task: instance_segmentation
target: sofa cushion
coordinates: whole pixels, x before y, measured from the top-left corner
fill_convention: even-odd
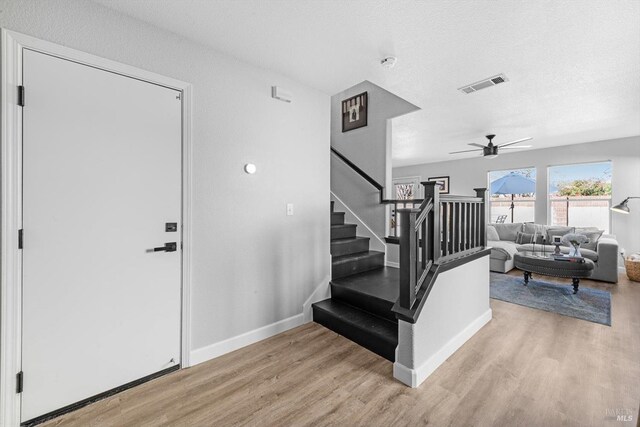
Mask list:
[[[576,229],[574,227],[552,226],[547,229],[547,232],[546,237],[547,243],[551,243],[553,240],[553,236],[559,236],[561,237],[569,233],[573,233]]]
[[[486,230],[487,234],[487,240],[490,241],[496,241],[500,240],[500,238],[494,226],[488,225]]]
[[[513,255],[518,252],[516,242],[504,241],[501,240],[497,241],[488,241],[487,243],[491,250],[490,258],[499,260],[504,261],[512,259]]]
[[[506,241],[515,242],[517,232],[522,230],[523,223],[507,223],[501,224],[495,223],[490,226],[494,226],[499,236],[501,241]]]
[[[515,243],[517,244],[521,244],[534,243],[535,235],[518,231],[516,237]]]

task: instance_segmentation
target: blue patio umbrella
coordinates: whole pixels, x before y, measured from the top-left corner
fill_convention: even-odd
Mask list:
[[[511,200],[512,200],[510,208],[511,212],[511,221],[513,224],[514,216],[514,195],[519,194],[523,194],[534,193],[536,185],[535,181],[513,172],[512,172],[496,180],[491,183],[491,194],[511,194]]]

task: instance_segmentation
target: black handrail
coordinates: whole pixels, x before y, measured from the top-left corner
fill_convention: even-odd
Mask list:
[[[380,193],[380,203],[386,202],[383,195],[384,187],[355,164],[345,156],[333,147],[330,147],[332,153],[333,153],[339,158],[348,166],[352,169],[368,182],[376,188]]]

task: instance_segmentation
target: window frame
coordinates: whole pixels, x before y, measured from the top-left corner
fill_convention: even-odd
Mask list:
[[[551,196],[550,190],[551,181],[550,176],[551,168],[566,166],[587,165],[591,164],[608,163],[610,164],[611,174],[611,202],[613,199],[613,184],[614,164],[613,160],[608,159],[606,160],[598,160],[582,162],[561,163],[557,164],[550,164],[546,166],[546,189],[545,187],[546,195],[546,225],[550,225],[552,214],[552,209],[550,196]],[[608,234],[612,234],[612,226],[613,218],[610,209],[608,211]],[[609,204],[612,205],[612,202]]]
[[[393,199],[396,199],[396,185],[407,184],[411,184],[415,185],[414,194],[414,199],[423,199],[423,189],[421,183],[421,176],[407,176],[405,177],[401,177],[393,178],[392,181],[393,195]]]

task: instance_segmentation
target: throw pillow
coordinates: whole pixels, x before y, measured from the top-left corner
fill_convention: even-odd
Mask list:
[[[536,234],[540,235],[545,234],[545,226],[541,224],[536,224],[532,222],[527,222],[529,223],[524,223],[523,231],[526,233],[532,234]]]
[[[528,223],[524,223],[523,230],[524,233],[533,234],[536,245],[541,245],[545,243],[546,237],[546,231],[548,226],[531,222],[526,222]]]
[[[539,234],[534,234],[535,240],[535,244],[540,245],[546,244],[545,243],[545,234],[537,233]]]
[[[517,232],[522,231],[523,223],[508,223],[500,224],[496,223],[490,225],[494,226],[499,236],[501,241],[508,241],[515,242]]]
[[[521,232],[517,232],[517,234],[515,242],[518,244],[527,244],[534,243],[534,234],[532,234]]]
[[[546,240],[547,244],[552,245],[553,243],[553,236],[559,236],[561,237],[569,233],[573,233],[575,232],[575,228],[573,227],[569,227],[556,226],[552,227],[549,227],[547,230]]]
[[[603,230],[583,228],[576,228],[575,232],[578,234],[585,235],[589,240],[585,243],[581,245],[582,248],[591,250],[596,251],[597,249],[597,244],[599,239],[605,231]]]
[[[500,238],[494,226],[488,225],[486,230],[487,234],[487,240],[490,241],[498,241],[501,239]]]

